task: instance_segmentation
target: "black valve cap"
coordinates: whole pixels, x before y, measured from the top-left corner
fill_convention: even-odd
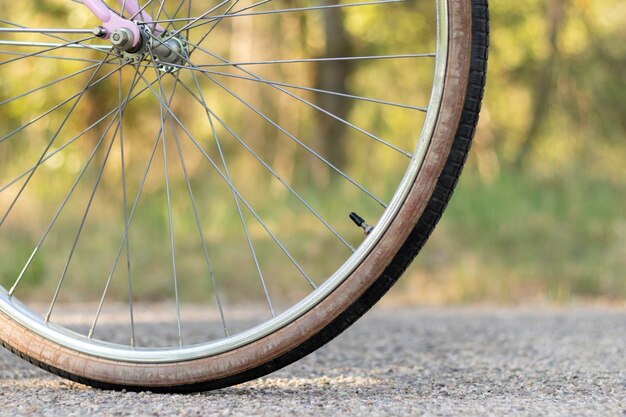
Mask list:
[[[349,214],[349,216],[352,221],[359,227],[363,227],[362,226],[365,222],[365,220],[357,214],[353,212]]]

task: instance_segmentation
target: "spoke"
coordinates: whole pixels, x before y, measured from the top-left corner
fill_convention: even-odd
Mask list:
[[[126,248],[127,268],[129,299],[129,316],[131,323],[131,347],[135,346],[134,318],[133,305],[131,271],[131,264],[128,229],[127,194],[127,185],[126,178],[123,125],[123,113],[122,104],[123,100],[122,81],[121,71],[118,78],[118,107],[120,110],[120,125],[119,129],[120,143],[120,156],[123,192],[123,209],[125,234],[124,244]],[[127,0],[123,0],[120,6],[120,10],[118,14],[122,17],[126,8]],[[135,72],[128,95],[130,95],[136,83],[137,77]]]
[[[293,195],[334,235],[349,249],[353,252],[355,252],[355,248],[350,245],[312,206],[306,202],[302,196],[298,193],[257,154],[237,133],[209,108],[201,92],[200,86],[196,79],[196,85],[200,95],[198,98],[186,85],[185,88],[204,109],[211,123],[213,117],[261,164],[270,172],[270,174],[283,184],[289,192]],[[178,81],[183,85],[182,81]]]
[[[262,0],[258,2],[240,9],[233,13],[240,13],[244,11],[252,9],[268,3],[275,0]],[[239,0],[237,0],[238,3]]]
[[[64,61],[73,61],[89,63],[98,63],[102,60],[68,57],[52,55],[35,55],[33,56],[29,54],[22,52],[16,52],[12,51],[0,50],[0,55],[11,55],[25,57],[27,54],[29,58],[46,59],[52,59]],[[117,65],[111,60],[104,63],[106,64],[112,64]]]
[[[47,145],[35,166],[39,166],[48,151],[52,146],[74,111],[87,90],[92,86],[91,82],[101,68],[102,62],[93,72],[86,84],[78,94],[75,101],[61,123],[59,127]],[[6,212],[0,221],[0,227],[2,226],[12,210],[36,171],[36,168],[31,172],[13,200]],[[0,139],[0,143],[4,140]]]
[[[169,19],[176,18],[182,9],[184,5],[187,0],[180,0],[180,1],[174,12],[171,16],[168,13],[167,16]],[[173,28],[173,23],[170,22],[167,26],[166,29]]]
[[[229,93],[239,101],[288,137],[329,167],[358,188],[377,202],[383,207],[387,208],[386,204],[363,186],[314,150],[274,121],[250,103],[229,89],[224,85],[208,74],[203,74],[223,89]]]
[[[51,52],[63,48],[81,48],[85,47],[76,42],[81,42],[92,38],[84,38],[86,39],[71,42],[63,44],[45,43],[23,42],[18,42],[0,41],[0,45],[9,46],[28,46],[45,47],[46,49],[26,54],[25,55],[0,62],[0,65],[4,65],[18,61],[23,59],[40,55],[47,52]],[[111,49],[110,47],[107,49]]]
[[[78,49],[91,49],[101,51],[111,51],[111,46],[103,45],[87,45],[79,43],[94,39],[93,37],[90,37],[79,40],[66,43],[39,42],[17,41],[10,41],[0,40],[0,45],[4,46],[27,47],[43,47],[51,49],[39,52],[38,53],[47,52],[63,48]]]
[[[281,132],[308,152],[356,187],[366,194],[383,207],[387,209],[387,205],[384,202],[347,174],[333,164],[317,152],[303,142],[274,121],[247,101],[229,89],[210,75],[208,74],[202,74],[226,91],[251,110]]]
[[[222,0],[220,3],[207,11],[200,16],[194,19],[189,23],[185,25],[181,28],[175,31],[168,37],[160,40],[163,44],[182,32],[187,30],[191,28],[194,23],[203,19],[214,11],[218,9],[231,0]],[[180,19],[169,19],[164,21],[153,21],[156,23],[164,22],[167,23],[172,23],[176,21],[180,21]]]
[[[115,119],[114,117],[109,123],[100,137],[94,149],[88,158],[85,164],[60,205],[52,219],[37,244],[9,292],[9,295],[12,296],[21,281],[36,255],[39,251],[57,220],[64,209],[86,171],[111,128]]]
[[[157,0],[159,4],[159,8],[156,14],[156,17],[153,13],[154,18],[158,20],[163,12],[164,7],[166,0]],[[169,19],[171,18],[165,12],[166,17]]]
[[[24,130],[30,126],[63,106],[71,101],[76,98],[80,99],[85,92],[89,89],[95,86],[101,82],[107,79],[116,72],[119,70],[117,68],[109,72],[102,77],[95,81],[96,82],[91,83],[92,78],[99,70],[104,63],[104,60],[94,71],[94,73],[90,79],[86,88],[80,91],[69,97],[23,125],[4,136],[0,138],[0,144],[13,136],[18,133]]]
[[[187,17],[189,18],[191,17],[192,7],[192,0],[187,0],[188,5],[187,10]],[[186,37],[188,40],[190,36],[190,32],[188,28],[186,31]],[[172,24],[173,26],[173,23],[169,23]],[[174,17],[176,17],[175,15]]]
[[[220,18],[215,21],[213,25],[203,36],[197,43],[197,45],[201,45],[204,40],[211,34],[216,27],[223,19]],[[225,12],[225,14],[228,14],[239,2],[239,0],[234,0],[232,4],[229,6]],[[192,48],[189,53],[190,56],[197,48],[196,46],[192,44]],[[187,33],[187,40],[189,40],[189,32],[190,30],[188,28]],[[188,44],[190,44],[189,41]]]
[[[80,238],[94,199],[100,184],[108,160],[118,131],[118,129],[116,128],[108,148],[103,162],[97,177],[96,182],[91,193],[89,200],[83,215],[77,232],[75,237],[67,260],[60,278],[51,303],[44,320],[46,323],[50,321],[51,314],[58,299],[59,294],[68,272],[72,260]]]
[[[123,104],[124,100],[127,103],[134,87],[137,81],[137,75],[135,73],[126,99],[123,99],[122,86],[122,74],[120,70],[118,81],[118,95],[119,117],[120,158],[123,194],[123,213],[124,211],[125,240],[127,267],[127,275],[129,299],[129,316],[131,324],[131,347],[135,348],[135,334],[133,300],[133,294],[131,268],[130,241],[128,231],[127,192],[126,170],[125,165],[124,138],[123,119],[125,107]]]
[[[378,0],[380,1],[361,2],[315,6],[282,9],[244,13],[236,12],[231,14],[213,15],[208,17],[208,13],[196,18],[189,18],[173,19],[174,22],[191,20],[190,27],[192,29],[196,28],[221,18],[245,17],[250,16],[266,15],[286,13],[301,12],[320,10],[344,8],[364,6],[372,6],[384,4],[401,3],[406,2],[411,0]],[[197,22],[203,20],[203,21],[196,25],[193,25]]]
[[[231,191],[232,195],[247,243],[253,259],[263,290],[265,296],[268,303],[269,310],[273,318],[276,315],[266,282],[265,278],[263,274],[253,242],[251,238],[246,220],[242,210],[238,196],[232,189]],[[222,149],[221,144],[210,113],[207,113],[208,119],[210,124],[213,137],[220,156],[221,161],[224,167],[224,172],[228,181],[232,183],[232,178]],[[200,95],[202,96],[202,91],[197,80],[197,77],[193,73],[193,77]],[[189,91],[183,83],[179,80],[184,87]]]
[[[424,58],[432,58],[436,57],[436,53],[425,53],[421,54],[406,54],[384,55],[365,56],[343,57],[310,58],[289,59],[279,60],[250,61],[242,62],[219,63],[196,65],[197,68],[218,67],[243,66],[260,65],[286,64],[301,63],[317,63],[324,62],[347,61],[370,60],[399,59]]]
[[[279,125],[249,102],[242,98],[230,89],[206,72],[200,72],[214,83],[234,97],[239,101],[288,137],[297,143],[314,156],[362,191],[379,204],[386,209],[387,205],[380,199],[345,173],[299,139]],[[342,119],[335,115],[277,86],[274,87],[294,98],[296,98],[313,106],[328,115],[342,121]],[[385,144],[386,142],[344,120],[345,123],[359,131]],[[171,49],[169,49],[183,59],[193,68],[196,68],[189,60]],[[238,68],[256,78],[261,78],[244,69]],[[227,62],[225,59],[215,55],[217,58]],[[395,149],[402,153],[406,153],[398,148]],[[410,154],[406,157],[411,157]]]
[[[168,24],[166,28],[166,30],[168,30],[173,27],[173,23],[171,21],[173,15],[174,17],[177,15],[184,4],[185,0],[180,0],[179,4],[171,17],[170,14],[164,9],[163,9],[158,12],[158,17],[162,14],[164,14],[168,20]],[[160,3],[160,7],[163,8],[165,3],[165,0],[156,0]]]
[[[151,19],[152,18],[145,13],[145,9],[152,4],[152,11],[151,16],[154,16],[154,0],[150,0],[147,2],[134,13],[128,17],[128,21],[129,20],[135,21],[138,16],[145,18]],[[126,12],[126,4],[127,0],[123,0],[122,9],[119,13],[119,16],[123,18],[124,12]],[[152,31],[157,30],[157,24],[153,24],[151,20],[148,24]],[[160,26],[158,29],[160,30]]]
[[[356,100],[369,102],[412,110],[423,112],[427,112],[427,107],[409,105],[395,102],[343,93],[315,88],[296,85],[288,83],[268,80],[257,76],[248,77],[234,74],[221,72],[212,70],[192,68],[186,66],[174,65],[176,67],[184,68],[203,73],[256,82],[275,87],[279,86],[312,92],[337,96]],[[392,149],[403,154],[408,157],[412,157],[411,154],[389,143],[370,133],[359,128],[335,115],[331,115],[325,110],[298,96],[291,96],[294,98],[320,111],[353,128]],[[237,68],[237,65],[231,65],[244,72],[251,73],[242,68]],[[279,90],[285,93],[291,95],[285,91]]]
[[[36,92],[37,92],[51,86],[85,72],[98,66],[98,63],[93,65],[85,68],[55,80],[47,83],[39,87],[35,88],[6,100],[0,101],[0,106],[7,104]]]
[[[175,140],[181,165],[186,181],[189,194],[200,239],[204,250],[204,254],[216,299],[217,304],[223,327],[225,337],[229,335],[228,327],[225,318],[223,307],[211,261],[209,255],[205,237],[203,232],[200,218],[187,169],[182,148],[180,142],[173,119],[169,118]],[[176,89],[177,84],[174,84],[172,91],[172,97]],[[179,81],[177,73],[176,81]]]
[[[95,29],[81,29],[59,28],[27,28],[13,27],[11,28],[0,28],[0,33],[36,33],[45,34],[49,33],[64,34],[92,34],[96,36]]]
[[[137,206],[145,185],[146,180],[159,144],[160,133],[153,145],[153,147],[137,193],[131,211],[130,211],[128,223],[125,227],[125,233],[121,240],[117,250],[115,259],[104,288],[96,314],[88,335],[88,338],[92,338],[99,320],[105,299],[109,289],[111,281],[116,269],[127,239],[126,231],[129,227],[134,217]]]
[[[129,16],[128,20],[133,20],[143,12],[144,12],[147,7],[151,5],[154,6],[154,0],[150,0],[143,5],[145,6],[140,7],[140,9],[135,13],[131,16]],[[120,16],[124,17],[122,15],[125,10],[125,3],[122,12],[120,12]]]
[[[111,53],[112,47],[101,48],[96,45],[82,45],[81,47],[105,53],[111,57],[115,57],[115,55]],[[43,35],[65,42],[66,44],[70,44],[78,42],[82,42],[81,40],[77,41],[71,41],[63,37],[53,34],[47,33]],[[28,29],[26,27],[15,23],[0,19],[0,23],[24,29]],[[87,39],[93,39],[97,37],[93,36]]]
[[[237,195],[237,196],[259,223],[263,227],[273,240],[281,249],[303,276],[311,286],[316,290],[317,286],[310,278],[289,252],[281,242],[276,237],[265,223],[232,183],[208,154],[205,149],[201,146],[195,138],[173,112],[168,109],[166,109],[170,115],[177,123],[193,143],[196,146],[222,179]],[[155,95],[159,100],[162,100],[156,92]],[[142,77],[145,83],[149,82],[143,77]]]
[[[88,132],[107,118],[119,111],[119,106],[110,111],[77,135],[68,141],[63,145],[54,151],[50,153],[43,159],[39,165],[44,163],[51,158],[69,146]],[[0,192],[3,192],[37,167],[37,164],[32,166],[27,170],[22,173],[17,177],[13,180],[0,188]],[[135,94],[130,98],[129,102],[133,100],[139,96],[149,88],[144,86],[139,92]],[[156,81],[152,82],[156,84]]]
[[[264,294],[272,317],[276,316],[275,310],[273,304],[265,278],[262,271],[256,250],[249,231],[248,225],[242,210],[240,202],[240,198],[233,188],[230,189],[236,206],[238,215],[243,229],[248,246],[250,250],[257,273],[259,277]],[[220,144],[219,138],[212,119],[209,119],[211,129],[220,157],[224,169],[225,177],[232,185],[232,180],[226,159]]]
[[[158,93],[153,91],[159,100],[160,106],[160,131],[163,154],[164,171],[166,190],[170,243],[173,275],[178,328],[179,346],[183,347],[182,326],[181,322],[177,270],[175,248],[175,241],[172,210],[171,199],[167,153],[167,147],[165,139],[165,130],[164,123],[169,114],[173,114],[169,106],[164,101],[165,93],[162,81],[161,73],[156,66],[154,54],[152,57],[160,91],[160,97]],[[142,74],[142,79],[144,79]]]
[[[80,133],[68,141],[60,147],[54,151],[48,154],[42,159],[40,163],[33,165],[28,169],[9,182],[5,185],[0,188],[0,192],[3,192],[27,175],[39,166],[43,164],[65,149],[77,140],[83,136],[89,131],[116,112],[118,110],[113,110],[102,117]]]
[[[159,131],[153,145],[147,165],[145,169],[128,218],[127,226],[125,226],[125,231],[117,250],[116,255],[105,285],[96,314],[88,335],[88,339],[92,337],[98,322],[103,307],[104,301],[107,295],[113,276],[114,275],[127,239],[127,234],[135,215],[138,204],[142,193],[160,141],[161,132]],[[151,86],[158,82],[156,80],[149,84]],[[148,88],[147,85],[142,91]]]
[[[234,67],[254,78],[253,80],[269,85],[281,92],[288,95],[306,105],[313,108],[338,121],[351,128],[409,158],[412,158],[412,154],[401,149],[394,145],[340,117],[329,111],[320,107],[313,103],[279,86],[278,83],[269,81],[244,68],[238,67]],[[293,88],[306,89],[310,91],[315,91],[330,94],[340,95],[346,97],[370,101],[374,101],[379,103],[397,106],[399,107],[404,105],[362,97],[316,89],[311,89],[284,83],[281,83]],[[222,57],[203,48],[197,47],[202,51],[225,63],[231,63]],[[426,112],[428,109],[417,108],[413,108]],[[232,74],[226,74],[222,73],[221,75],[229,76]],[[209,75],[206,71],[204,75]],[[218,85],[223,86],[220,82]]]

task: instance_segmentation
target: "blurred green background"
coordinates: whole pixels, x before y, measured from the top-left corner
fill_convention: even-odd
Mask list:
[[[582,300],[618,301],[626,299],[626,49],[626,2],[615,0],[530,0],[521,2],[491,1],[491,48],[487,87],[480,123],[469,161],[452,201],[434,235],[387,300],[394,302],[430,304],[482,302],[511,303],[544,301],[563,302]],[[324,193],[335,192],[335,206],[320,207],[321,212],[341,225],[339,231],[358,244],[360,232],[346,221],[341,199],[356,200],[354,193],[329,182],[328,176],[291,150],[264,144],[282,176],[297,185],[310,180],[322,193],[311,192],[306,197],[315,203],[323,201]],[[395,33],[408,33],[418,39],[423,33],[414,16],[430,16],[412,2],[390,15],[346,15],[340,22],[350,38],[366,38],[370,30],[380,41],[354,53],[384,53],[387,39],[401,46],[414,43],[411,37],[396,39]],[[413,76],[415,69],[401,66],[384,67],[382,63],[352,74],[352,78],[325,85],[318,79],[315,87],[342,90],[402,101],[407,93],[429,79]],[[32,224],[13,229],[11,238],[1,242],[0,275],[8,285],[21,269],[16,259],[26,259],[44,223],[27,204],[22,216],[31,216]],[[212,206],[209,243],[224,262],[224,275],[235,266],[254,275],[253,263],[241,263],[238,253],[242,241],[225,242],[239,225],[225,214],[233,207]],[[120,234],[103,224],[83,254],[76,255],[78,272],[73,275],[72,290],[76,294],[94,285],[88,272],[111,264],[99,252]],[[306,222],[299,222],[295,203],[293,217],[268,220],[298,256],[325,252],[328,241],[317,238]],[[401,115],[391,123],[384,112],[371,112],[364,105],[344,106],[332,101],[323,104],[344,117],[353,118],[365,127],[409,132],[419,120]],[[307,21],[287,17],[276,26],[284,35],[276,48],[307,50],[314,56],[346,55],[354,45],[336,43],[347,50],[334,51],[315,41],[319,34],[300,39],[291,30],[304,27]],[[358,179],[370,180],[376,192],[389,197],[394,189],[379,178],[367,177],[379,160],[393,169],[393,158],[375,154],[380,158],[348,159],[344,149],[328,156]],[[168,239],[166,231],[151,226],[166,219],[164,211],[147,216],[133,242],[144,239],[146,245]],[[40,287],[50,265],[62,270],[64,260],[52,258],[31,265],[31,295]],[[286,207],[292,204],[278,194],[276,183],[241,183],[242,190],[260,197],[270,195]],[[4,126],[18,126],[17,119],[26,107],[40,108],[44,104],[34,101],[17,103],[2,114]],[[170,277],[166,275],[136,284],[154,298],[171,287]],[[154,275],[168,269],[167,249],[158,255],[136,261]],[[328,265],[305,265],[322,277],[338,265],[345,254],[332,252],[326,259]],[[260,123],[236,115],[228,121],[248,133],[267,132]],[[268,239],[257,224],[252,231],[259,252],[271,257]],[[179,227],[180,236],[195,236],[188,205],[177,214],[188,221]],[[312,115],[276,98],[275,114]],[[366,81],[386,78],[407,80],[395,90],[370,85]],[[279,282],[272,283],[273,290],[295,298],[307,291]],[[106,88],[94,89],[87,98],[91,107],[111,99]],[[295,83],[307,78],[306,71],[268,72],[264,76],[282,76]],[[71,134],[85,128],[96,116],[86,112],[81,123],[67,128]],[[181,262],[179,268],[190,273],[206,267],[199,261]],[[62,162],[68,171],[65,180],[72,179],[80,166],[70,158]],[[114,298],[125,299],[123,276],[111,287]],[[346,134],[319,121],[317,129],[332,137]],[[182,282],[181,292],[193,298],[198,282]],[[52,183],[39,184],[39,197],[44,199],[56,189]],[[283,260],[269,263],[267,275],[282,273]],[[49,2],[49,12],[62,15],[68,4]],[[0,161],[8,173],[14,161],[7,153],[0,155]],[[80,9],[71,18],[84,25],[89,15]],[[182,252],[197,250],[197,245],[181,238]],[[63,232],[50,245],[70,242],[71,234]],[[271,102],[272,97],[251,93],[250,101]],[[18,13],[13,2],[2,2],[4,12]],[[272,217],[271,209],[258,201],[261,215]],[[35,128],[35,132],[45,133],[54,127],[54,120],[48,125]],[[374,218],[380,213],[364,204],[364,213]],[[233,279],[223,284],[235,292],[240,284]],[[7,95],[22,85],[3,83]],[[48,97],[64,97],[68,94],[61,87]],[[29,68],[29,74],[48,71],[44,66]],[[263,169],[240,165],[254,176]],[[217,111],[228,111],[228,103],[216,102]],[[301,179],[308,168],[318,176]],[[134,133],[146,137],[139,122]],[[101,215],[120,216],[105,208]],[[77,149],[76,155],[86,155],[89,149]],[[196,169],[200,161],[191,159],[189,165]],[[245,34],[244,24],[232,33]],[[305,138],[307,128],[295,126]],[[212,198],[207,190],[197,198]],[[176,103],[171,107],[181,109],[186,103]],[[114,198],[105,186],[105,198]],[[311,244],[304,242],[303,236],[311,237]],[[206,123],[195,128],[208,130]],[[207,280],[202,289],[210,292]],[[384,29],[397,26],[397,32]],[[430,74],[428,67],[419,74]]]
[[[626,296],[626,30],[626,4],[618,1],[553,0],[520,2],[491,1],[491,46],[487,89],[478,131],[467,167],[447,212],[431,240],[401,283],[397,295],[418,302],[471,302],[572,301],[582,299],[623,300]]]

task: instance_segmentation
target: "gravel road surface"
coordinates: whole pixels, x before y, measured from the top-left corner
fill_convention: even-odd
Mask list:
[[[240,386],[213,392],[189,395],[157,395],[149,393],[106,392],[88,388],[50,375],[22,361],[5,350],[0,350],[0,416],[32,415],[189,416],[291,416],[393,415],[400,416],[626,416],[626,308],[532,308],[392,309],[388,307],[376,309],[332,343],[305,359],[268,377]]]

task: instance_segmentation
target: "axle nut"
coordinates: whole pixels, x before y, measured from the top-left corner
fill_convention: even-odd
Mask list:
[[[133,48],[134,39],[133,34],[130,29],[125,28],[121,28],[116,30],[112,33],[110,38],[113,45],[116,49],[123,51],[128,51]]]

